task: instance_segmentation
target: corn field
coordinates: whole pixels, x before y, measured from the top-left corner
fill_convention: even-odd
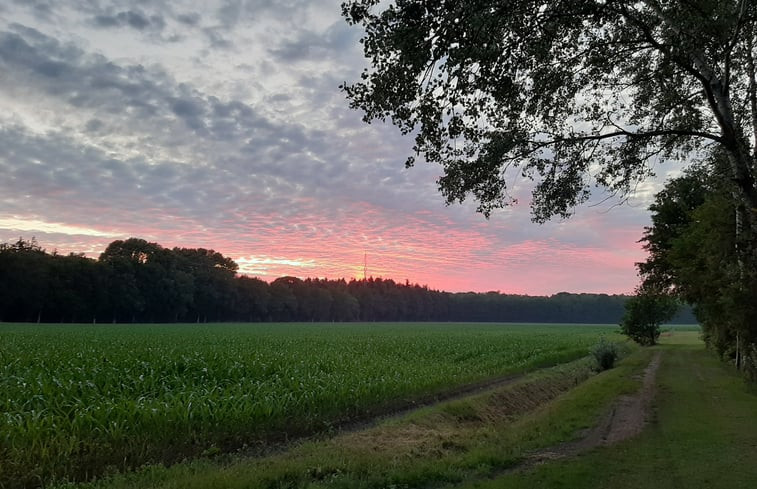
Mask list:
[[[126,470],[150,462],[169,463],[189,457],[241,450],[253,450],[298,436],[329,430],[335,424],[385,410],[393,406],[461,385],[584,356],[601,335],[613,332],[613,327],[590,326],[445,324],[362,324],[58,325],[0,324],[0,487],[33,487],[63,480],[86,480],[112,470]]]

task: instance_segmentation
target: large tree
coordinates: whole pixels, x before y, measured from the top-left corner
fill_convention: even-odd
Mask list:
[[[714,181],[707,178],[681,180],[668,187],[657,204],[668,206],[651,234],[645,236],[651,259],[642,268],[647,288],[655,280],[653,291],[674,293],[698,300],[699,311],[728,311],[737,346],[748,338],[757,371],[757,325],[750,307],[757,289],[757,185],[757,87],[756,70],[757,0],[392,0],[349,0],[341,5],[348,23],[361,25],[366,30],[361,42],[370,64],[356,83],[342,85],[353,107],[364,111],[364,121],[390,119],[404,133],[415,137],[415,154],[444,168],[438,184],[448,203],[474,197],[484,215],[513,201],[508,187],[521,173],[535,180],[532,203],[533,219],[540,223],[554,216],[569,216],[575,206],[588,200],[591,187],[596,184],[623,196],[649,175],[654,164],[697,160],[701,156],[717,155],[699,168],[702,177],[715,177],[726,189],[700,207],[696,187]],[[728,287],[697,279],[697,267],[708,270]],[[721,233],[706,240],[710,254],[703,253],[701,244],[707,232]],[[692,221],[688,212],[695,207],[700,215]]]
[[[348,22],[364,26],[363,49],[370,63],[358,83],[343,85],[353,107],[364,110],[366,121],[391,119],[405,134],[415,134],[415,152],[427,161],[441,164],[444,170],[438,186],[449,203],[473,196],[484,214],[512,202],[507,181],[521,172],[536,180],[532,204],[535,221],[569,215],[575,205],[585,201],[594,182],[622,195],[650,173],[650,162],[685,159],[705,146],[717,146],[726,153],[744,241],[751,239],[757,206],[754,139],[757,135],[757,95],[754,57],[757,8],[755,0],[617,0],[397,0],[388,3],[378,0],[349,0],[341,6]]]
[[[730,190],[731,185],[721,169],[726,165],[721,155],[715,154],[705,166],[695,165],[676,178],[669,181],[650,207],[652,225],[646,228],[642,240],[649,255],[646,261],[638,265],[642,281],[641,289],[653,295],[670,294],[696,305],[696,315],[702,326],[705,342],[725,358],[732,358],[738,367],[757,379],[757,311],[757,305],[754,300],[757,289],[757,268],[743,266],[735,246],[736,236],[732,218],[734,205]]]

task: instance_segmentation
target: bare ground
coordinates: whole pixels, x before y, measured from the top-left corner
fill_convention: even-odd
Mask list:
[[[622,396],[616,400],[609,412],[601,418],[599,423],[593,428],[589,430],[578,440],[558,445],[532,454],[521,464],[513,469],[520,469],[529,467],[552,460],[572,457],[597,447],[611,445],[639,434],[648,420],[651,405],[655,392],[655,384],[656,374],[661,361],[661,352],[657,351],[644,371],[642,386],[636,394],[628,396]]]

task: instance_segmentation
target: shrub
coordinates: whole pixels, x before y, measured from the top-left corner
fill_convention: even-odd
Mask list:
[[[602,371],[613,368],[616,360],[619,356],[618,348],[616,344],[605,340],[604,338],[601,338],[599,343],[594,346],[591,350],[591,352],[597,363],[597,370]]]

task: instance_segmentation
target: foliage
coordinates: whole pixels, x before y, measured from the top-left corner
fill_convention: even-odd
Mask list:
[[[729,186],[726,159],[717,152],[702,164],[708,167],[695,166],[667,183],[650,208],[652,212],[652,226],[646,228],[642,241],[649,255],[646,261],[638,265],[644,288],[672,294],[687,302],[694,304],[697,317],[701,323],[705,342],[723,357],[732,359],[741,367],[752,369],[757,367],[752,363],[748,354],[751,345],[757,344],[757,305],[754,300],[757,289],[757,267],[753,256],[739,253],[737,236],[732,217],[736,214]]]
[[[649,162],[680,160],[706,145],[715,145],[727,154],[733,190],[747,209],[757,209],[752,135],[757,131],[757,95],[755,86],[754,43],[757,3],[746,0],[711,2],[670,1],[536,0],[494,2],[479,0],[453,2],[350,0],[341,5],[345,19],[366,29],[361,42],[370,66],[356,83],[342,85],[353,107],[363,110],[365,121],[390,119],[405,134],[415,134],[415,152],[445,170],[438,185],[449,203],[473,196],[484,214],[515,200],[508,194],[508,182],[524,174],[538,181],[531,204],[536,221],[570,215],[573,206],[586,200],[593,182],[623,194],[651,173]],[[754,213],[748,212],[744,229],[750,231]]]
[[[108,326],[0,325],[0,436],[0,486],[7,487],[18,480],[47,482],[60,477],[83,478],[102,472],[109,464],[121,469],[139,466],[149,461],[170,462],[218,449],[233,450],[323,430],[341,420],[352,419],[464,384],[579,358],[609,327],[463,325],[446,323],[426,325],[250,325]]]
[[[678,308],[678,302],[671,296],[638,289],[637,295],[629,299],[626,304],[626,312],[621,323],[621,332],[641,345],[648,346],[656,344],[660,334],[660,324],[672,318]]]
[[[397,283],[390,279],[374,278],[355,280],[300,279],[295,277],[281,277],[269,284],[259,279],[236,275],[237,266],[231,259],[211,250],[178,248],[170,249],[135,238],[111,243],[97,261],[77,255],[48,254],[37,246],[21,240],[14,245],[0,245],[0,321],[78,322],[193,322],[226,321],[256,322],[265,321],[425,321],[616,323],[620,319],[626,297],[617,295],[559,293],[549,297],[535,297],[489,293],[448,293],[409,283]]]
[[[617,344],[612,342],[607,341],[603,336],[598,343],[592,347],[590,351],[596,362],[598,370],[602,371],[610,369],[614,367],[615,361],[619,358],[620,354]]]
[[[669,186],[656,202],[654,232],[644,235],[651,258],[640,268],[646,283],[656,293],[674,293],[695,304],[705,326],[706,339],[742,366],[757,341],[757,191],[757,70],[756,66],[757,2],[746,0],[711,2],[674,1],[536,0],[491,2],[480,0],[452,2],[349,0],[341,6],[347,22],[364,27],[363,51],[370,64],[357,83],[342,85],[353,107],[363,111],[365,121],[390,119],[405,134],[415,134],[415,153],[444,168],[438,186],[449,204],[473,196],[484,214],[514,201],[507,185],[523,174],[537,181],[531,203],[535,221],[570,215],[574,206],[587,200],[593,183],[623,195],[651,173],[650,163],[693,160],[707,154],[715,158]]]

